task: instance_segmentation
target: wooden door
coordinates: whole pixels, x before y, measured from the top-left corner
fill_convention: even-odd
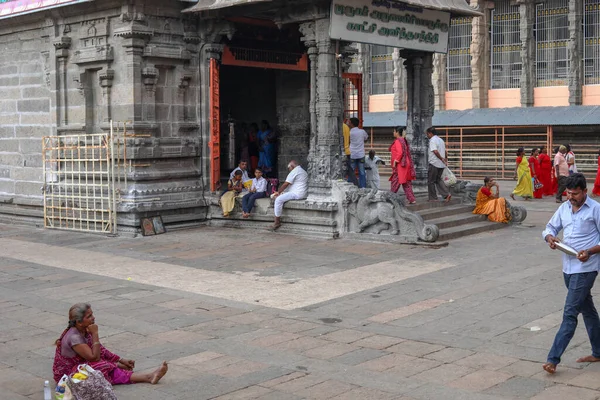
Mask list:
[[[220,167],[220,93],[219,70],[219,65],[217,60],[213,58],[210,61],[210,99],[209,103],[210,111],[210,139],[209,143],[210,155],[210,179],[211,191],[215,192],[220,189],[221,184],[220,180],[221,176]]]
[[[363,100],[362,91],[362,74],[356,73],[343,73],[342,76],[343,80],[344,102],[344,121],[352,117],[355,117],[359,119],[359,126],[363,127],[363,109],[362,104]]]

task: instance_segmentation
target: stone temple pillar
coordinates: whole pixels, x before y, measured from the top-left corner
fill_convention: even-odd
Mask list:
[[[521,57],[522,67],[520,84],[521,106],[526,107],[532,107],[534,104],[534,89],[536,81],[535,74],[535,39],[533,35],[533,28],[535,20],[535,0],[518,0],[520,12],[520,26],[521,48]]]
[[[432,81],[434,88],[434,100],[435,110],[445,110],[446,105],[445,102],[445,94],[448,86],[447,67],[447,54],[437,53],[433,55],[433,68]]]
[[[583,7],[582,0],[569,0],[569,13],[568,17],[569,23],[569,37],[568,46],[569,68],[568,82],[569,92],[569,105],[582,105],[583,66],[583,59],[582,61],[583,48],[582,44],[583,42],[582,31]]]
[[[340,80],[336,58],[336,46],[329,36],[329,19],[318,19],[313,22],[309,22],[302,25],[301,30],[305,41],[310,45],[314,42],[317,51],[316,66],[316,86],[312,86],[310,90],[316,90],[316,96],[310,96],[315,100],[316,127],[311,127],[311,136],[308,160],[309,188],[309,195],[319,197],[328,197],[331,192],[331,181],[341,178],[341,165],[340,142],[341,134],[340,117],[342,110],[341,94],[339,90]],[[311,67],[315,67],[312,62]]]
[[[397,48],[395,48],[392,56],[393,64],[393,85],[394,97],[393,102],[394,106],[394,110],[404,110],[406,107],[406,77],[402,58],[400,56],[400,50]]]
[[[407,137],[411,145],[411,151],[415,165],[417,179],[412,183],[417,186],[425,186],[427,179],[427,171],[428,167],[427,154],[428,141],[425,134],[426,129],[432,126],[432,119],[435,107],[434,96],[434,92],[432,83],[433,61],[433,54],[406,50],[408,51],[402,51],[401,56],[406,60],[405,63],[407,74]]]
[[[471,54],[472,86],[472,98],[473,108],[488,108],[488,92],[490,85],[490,71],[489,67],[490,53],[490,38],[488,33],[489,19],[489,11],[483,7],[483,16],[477,17],[473,17],[472,24],[472,41],[470,47]],[[485,5],[485,0],[471,0],[471,6]]]

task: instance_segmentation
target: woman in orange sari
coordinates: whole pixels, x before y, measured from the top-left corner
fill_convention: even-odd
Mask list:
[[[534,183],[533,197],[540,200],[543,196],[543,187],[535,190],[535,184],[539,182],[540,164],[538,159],[539,153],[539,148],[533,148],[531,152],[530,158],[528,159],[530,172]]]
[[[506,200],[499,196],[499,186],[493,178],[485,177],[484,180],[484,186],[481,187],[477,193],[476,204],[473,214],[487,215],[489,220],[493,222],[508,223],[511,219],[510,212],[506,205]],[[494,195],[491,190],[494,186],[496,188]]]
[[[593,196],[600,196],[600,150],[598,153],[598,168],[597,175],[594,186],[593,191],[592,189]]]
[[[542,146],[538,157],[539,167],[538,177],[539,181],[543,184],[542,190],[542,194],[548,196],[552,196],[556,193],[553,191],[552,180],[552,161],[547,153],[548,151],[547,146]]]

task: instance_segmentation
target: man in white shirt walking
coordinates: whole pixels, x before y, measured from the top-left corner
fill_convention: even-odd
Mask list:
[[[358,166],[359,174],[359,188],[366,188],[365,158],[365,151],[364,146],[365,142],[368,138],[367,132],[359,127],[359,122],[358,118],[350,118],[350,159],[351,173],[353,173]]]
[[[281,217],[284,203],[290,200],[294,200],[305,199],[308,194],[308,174],[296,161],[291,160],[288,165],[288,169],[289,173],[285,181],[277,192],[273,193],[272,198],[275,199],[274,206],[275,220],[271,230],[277,230],[281,225]]]
[[[438,194],[444,198],[445,202],[450,202],[451,196],[447,188],[441,178],[443,172],[446,167],[447,162],[445,144],[443,140],[436,135],[436,131],[434,127],[431,127],[427,129],[426,133],[429,140],[428,157],[428,189],[429,201],[438,201]]]

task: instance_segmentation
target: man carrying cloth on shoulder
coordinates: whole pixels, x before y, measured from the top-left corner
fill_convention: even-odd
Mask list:
[[[555,372],[563,354],[576,331],[578,314],[582,314],[592,349],[592,354],[578,359],[577,362],[600,362],[600,320],[592,299],[591,291],[600,268],[600,205],[588,196],[585,177],[577,172],[566,179],[567,201],[560,206],[550,220],[542,234],[544,239],[552,249],[557,249],[557,243],[563,243],[577,251],[577,256],[563,254],[563,275],[565,284],[568,290],[563,313],[563,319],[543,369],[551,374]],[[559,240],[556,236],[563,229],[563,239]]]

